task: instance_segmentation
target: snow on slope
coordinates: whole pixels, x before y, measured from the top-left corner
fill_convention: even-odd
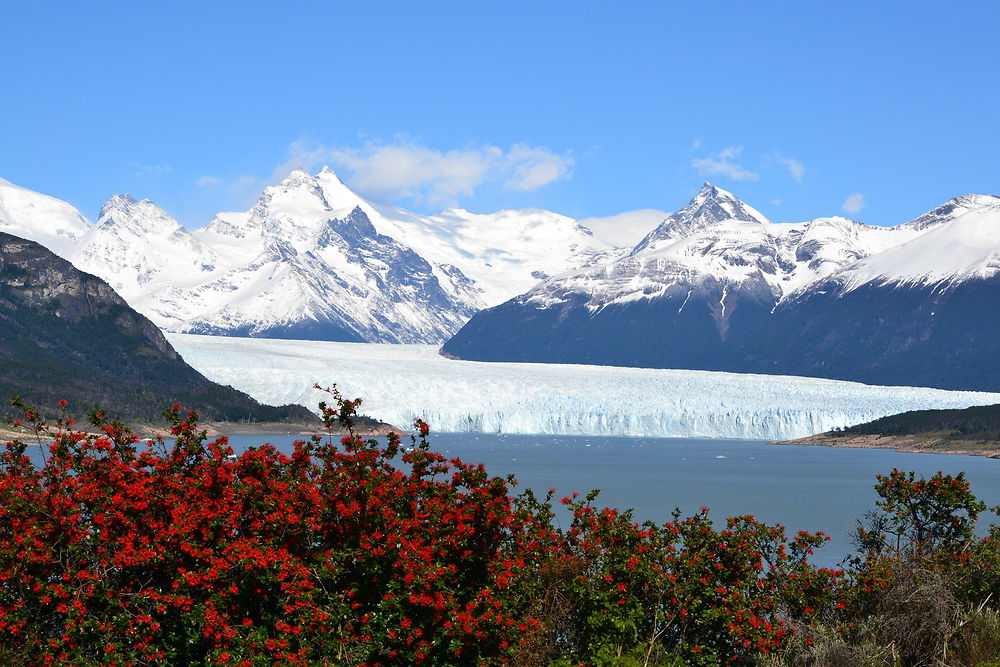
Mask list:
[[[476,309],[508,299],[553,273],[577,267],[609,249],[569,218],[540,210],[504,211],[488,216],[453,210],[434,216],[421,216],[393,207],[373,205],[352,192],[328,167],[314,176],[297,169],[278,185],[266,189],[249,212],[220,214],[206,227],[192,233],[204,246],[212,248],[227,270],[184,294],[165,293],[167,303],[151,306],[149,310],[162,315],[173,309],[177,316],[159,322],[172,331],[259,333],[304,322],[341,321],[364,340],[409,342],[441,340],[457,330]],[[351,233],[332,238],[331,231],[344,227],[331,221],[360,220],[359,215],[367,219]]]
[[[387,234],[417,248],[435,264],[455,266],[471,279],[481,292],[481,307],[494,306],[528,290],[543,279],[608,257],[614,246],[597,239],[589,231],[571,218],[541,209],[504,210],[491,214],[476,214],[460,209],[449,209],[441,213],[423,218],[382,217],[380,223]]]
[[[412,249],[387,236],[379,234],[360,205],[352,209],[330,201],[319,180],[298,169],[278,185],[266,188],[253,208],[245,215],[218,215],[208,227],[194,234],[200,241],[228,258],[226,270],[190,291],[195,310],[180,322],[170,324],[172,330],[217,333],[242,333],[342,340],[368,340],[386,342],[421,342],[438,340],[457,329],[475,309],[443,288],[427,261]]]
[[[352,192],[328,167],[315,176],[296,169],[278,185],[266,188],[250,211],[218,214],[207,227],[189,233],[154,203],[116,194],[103,208],[96,226],[64,202],[0,181],[0,230],[40,242],[79,267],[109,281],[133,306],[165,330],[393,342],[439,342],[455,332],[478,309],[510,299],[550,275],[583,265],[612,250],[572,219],[542,210],[504,211],[484,216],[453,209],[434,216],[422,216],[394,207],[373,205]]]
[[[706,181],[699,192],[681,209],[670,215],[645,237],[631,250],[630,255],[657,248],[672,240],[714,228],[719,222],[728,220],[765,225],[769,224],[768,219],[755,209],[741,201],[738,197],[727,191],[717,187]]]
[[[478,293],[474,306],[478,308],[496,305],[528,290],[543,278],[584,265],[615,247],[594,237],[590,231],[571,218],[540,209],[504,210],[490,214],[476,214],[460,209],[448,209],[436,215],[427,216],[416,214],[395,206],[375,204],[362,198],[348,188],[328,167],[324,167],[315,178],[331,208],[349,210],[360,206],[379,232],[415,249],[435,267],[435,274],[446,288],[452,283],[456,268],[472,281]]]
[[[127,194],[115,194],[102,208],[96,225],[79,238],[70,258],[73,264],[82,270],[102,276],[127,301],[137,303],[172,287],[197,284],[214,271],[219,260],[216,253],[199,242],[173,218],[147,198],[139,202]]]
[[[268,404],[298,403],[313,409],[324,396],[311,388],[313,383],[336,384],[346,396],[364,398],[362,412],[405,428],[417,417],[425,418],[436,431],[450,431],[762,439],[795,438],[910,410],[960,407],[1000,403],[1000,394],[935,390],[922,388],[869,386],[856,383],[796,377],[574,365],[472,362],[443,359],[433,345],[386,345],[229,338],[172,334],[168,338],[185,360],[214,381],[233,386]]]
[[[1000,196],[967,195],[952,200],[947,204],[903,226],[924,231],[907,242],[870,256],[843,271],[841,277],[848,291],[869,283],[911,285],[959,282],[971,278],[988,278],[1000,272]]]
[[[922,232],[905,226],[890,228],[870,226],[842,217],[821,218],[801,223],[772,223],[730,193],[706,182],[700,192],[684,207],[667,218],[627,253],[562,274],[533,288],[520,299],[542,309],[569,301],[581,301],[579,295],[586,295],[586,307],[593,312],[611,305],[653,299],[677,292],[699,295],[716,303],[739,292],[752,293],[773,306],[796,291],[802,290],[863,258],[908,241]]]
[[[0,178],[0,231],[37,242],[61,256],[66,257],[78,239],[90,229],[91,225],[82,214],[66,202],[12,184]]]

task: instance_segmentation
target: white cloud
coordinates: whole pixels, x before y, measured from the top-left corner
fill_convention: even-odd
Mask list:
[[[743,150],[742,146],[731,146],[723,149],[717,156],[722,160],[727,161],[737,157],[741,154]]]
[[[702,158],[696,158],[692,160],[691,165],[704,175],[722,175],[737,181],[750,180],[759,180],[759,175],[732,161],[742,154],[743,146],[732,146],[724,149],[717,154]]]
[[[777,198],[775,199],[770,200],[770,203],[775,206],[780,206],[782,202],[782,200]]]
[[[634,245],[662,222],[669,214],[663,211],[652,209],[641,209],[604,217],[595,217],[578,220],[580,224],[590,229],[597,238],[606,242],[613,246],[621,247]]]
[[[800,162],[792,158],[785,157],[779,154],[776,154],[772,157],[779,163],[787,169],[789,173],[795,181],[801,183],[807,168]]]
[[[574,161],[569,155],[555,155],[546,147],[532,147],[525,144],[515,144],[504,158],[503,170],[510,173],[504,185],[505,189],[519,191],[532,191],[556,181],[565,179],[570,176]]]
[[[326,151],[326,158],[350,172],[350,185],[363,193],[389,200],[408,198],[440,205],[455,205],[459,197],[473,195],[477,187],[487,182],[502,182],[505,189],[517,191],[530,191],[570,177],[574,160],[569,154],[559,155],[544,147],[516,144],[507,151],[492,145],[443,152],[421,146],[412,141],[399,140],[392,144],[369,144],[359,149],[337,149]]]
[[[411,197],[437,203],[454,203],[459,195],[472,195],[475,188],[485,180],[487,172],[494,168],[502,156],[502,150],[493,147],[465,150],[454,150],[444,153],[412,144],[398,145],[369,145],[362,149],[332,150],[329,155],[332,161],[340,167],[346,167],[352,174],[351,185],[364,192],[388,199]]]
[[[864,195],[860,193],[854,193],[849,195],[842,206],[843,210],[849,213],[854,214],[860,212],[866,205]]]
[[[302,139],[289,144],[287,159],[275,167],[268,178],[246,174],[230,180],[205,175],[197,181],[200,187],[225,185],[233,195],[245,200],[269,185],[278,183],[297,167],[314,174],[324,164],[333,165],[349,185],[363,195],[388,202],[407,198],[437,206],[456,206],[460,198],[474,195],[477,188],[486,183],[497,183],[507,190],[524,192],[535,190],[553,182],[571,178],[574,160],[570,153],[556,154],[546,147],[515,143],[508,151],[490,144],[444,152],[425,147],[403,137],[398,137],[393,143],[370,142],[359,148],[333,148],[311,145]]]

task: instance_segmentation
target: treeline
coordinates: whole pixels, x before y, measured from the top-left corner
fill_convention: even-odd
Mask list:
[[[832,435],[911,435],[933,433],[945,438],[955,439],[1000,440],[1000,404],[959,409],[926,410],[912,411],[886,417],[833,432]]]

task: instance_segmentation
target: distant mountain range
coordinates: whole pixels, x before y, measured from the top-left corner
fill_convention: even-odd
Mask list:
[[[618,247],[598,239],[580,221],[535,208],[481,215],[454,208],[430,217],[367,202],[326,168],[314,176],[298,169],[276,186],[266,188],[250,211],[218,214],[205,228],[189,231],[151,201],[115,194],[93,224],[67,203],[0,181],[0,230],[42,243],[79,268],[104,278],[134,307],[166,331],[211,334],[390,343],[445,342],[441,352],[463,359],[576,363],[804,375],[875,383],[1000,390],[1000,308],[1000,197],[985,195],[960,196],[912,221],[890,228],[871,226],[839,216],[777,225],[731,193],[707,183],[685,207],[667,216],[633,247]],[[636,211],[624,218],[656,216],[655,211]]]
[[[206,419],[229,421],[292,421],[305,424],[319,421],[301,406],[274,407],[262,405],[244,393],[210,381],[182,360],[158,328],[126,304],[105,281],[79,270],[39,244],[0,232],[0,400],[6,402],[15,394],[44,409],[53,409],[59,400],[67,399],[71,413],[78,416],[95,407],[106,408],[111,417],[161,421],[160,412],[175,402],[199,410]],[[9,414],[9,402],[6,408],[0,403],[0,415]]]
[[[520,296],[476,314],[441,350],[447,355],[472,360],[583,363],[815,376],[871,383],[990,390],[1000,387],[1000,207],[1000,196],[966,195],[952,200],[910,222],[891,228],[874,227],[841,217],[821,218],[804,223],[774,224],[732,194],[707,183],[697,196],[620,257],[547,279]]]
[[[232,335],[376,342],[442,342],[481,308],[497,304],[527,290],[543,278],[610,256],[613,249],[568,217],[534,209],[478,215],[454,208],[433,216],[421,216],[402,209],[371,204],[348,189],[333,172],[326,168],[314,176],[297,169],[278,185],[266,188],[250,211],[218,214],[205,228],[189,231],[152,202],[116,194],[105,204],[95,225],[67,203],[0,181],[0,230],[43,244],[79,268],[104,278],[134,307],[167,331]]]

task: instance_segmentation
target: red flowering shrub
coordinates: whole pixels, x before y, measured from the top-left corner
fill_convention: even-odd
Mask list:
[[[349,436],[296,442],[290,455],[264,444],[236,456],[224,437],[211,440],[198,427],[196,414],[174,406],[166,412],[173,439],[142,441],[124,425],[93,414],[94,433],[77,432],[65,417],[49,428],[32,408],[22,405],[26,422],[45,437],[45,462],[35,466],[22,442],[10,442],[0,455],[0,662],[19,664],[434,665],[541,664],[752,664],[763,656],[801,654],[832,623],[843,629],[877,608],[863,597],[879,587],[884,557],[869,557],[851,576],[810,565],[809,555],[826,537],[802,532],[789,539],[781,526],[765,526],[749,516],[728,518],[725,528],[712,525],[706,510],[661,524],[633,522],[631,512],[595,507],[596,493],[562,498],[574,518],[565,531],[553,527],[553,496],[511,495],[513,480],[489,476],[484,468],[430,451],[427,424],[419,421],[407,447],[395,434],[382,441],[354,436],[349,428],[360,401],[345,401],[333,388],[334,404],[320,406],[325,425],[348,427]],[[975,542],[960,520],[940,536],[944,544],[962,544],[961,563],[976,564],[980,600],[996,583],[997,548],[990,540]],[[935,494],[953,481],[946,476],[926,482],[891,475],[883,510],[925,517],[922,503],[898,505],[916,492]],[[960,487],[950,487],[952,506],[976,511]]]
[[[488,476],[484,469],[430,452],[423,437],[404,452],[396,435],[383,445],[351,435],[334,445],[328,438],[296,443],[290,456],[265,445],[235,456],[223,437],[210,442],[197,427],[197,414],[168,410],[174,442],[143,443],[124,426],[95,416],[98,435],[71,430],[64,421],[51,430],[37,424],[52,439],[44,466],[33,466],[22,443],[9,443],[0,461],[0,644],[18,647],[27,663],[94,664],[356,664],[463,663],[509,656],[531,628],[501,596],[515,581],[511,554],[519,553],[530,516],[514,525],[506,480]],[[343,400],[336,408],[323,408],[328,424],[349,415],[357,403]],[[391,463],[398,458],[411,470],[406,474]]]

